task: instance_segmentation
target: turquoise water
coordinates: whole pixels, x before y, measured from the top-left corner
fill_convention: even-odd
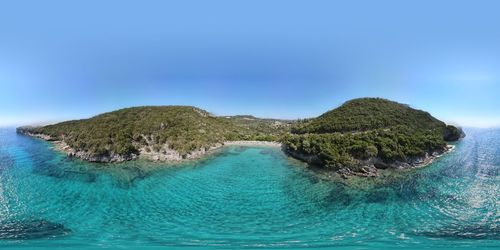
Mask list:
[[[410,249],[435,248],[479,248],[498,249],[500,245],[500,176],[500,130],[467,130],[468,136],[458,144],[455,151],[441,158],[426,168],[398,173],[387,172],[376,181],[363,179],[346,182],[328,180],[305,168],[303,164],[287,158],[276,148],[230,147],[203,161],[171,166],[138,161],[115,165],[92,164],[70,159],[52,150],[49,143],[37,139],[16,135],[14,129],[2,129],[0,135],[0,248],[21,248],[52,249],[58,247],[86,249],[110,247],[128,249],[166,248],[198,249],[271,248],[290,248],[387,249],[404,247]]]

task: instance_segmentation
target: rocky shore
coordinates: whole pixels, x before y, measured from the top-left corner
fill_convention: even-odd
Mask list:
[[[132,160],[138,158],[139,155],[135,154],[125,155],[115,154],[113,153],[109,155],[102,155],[100,156],[89,153],[85,151],[79,151],[72,148],[67,144],[63,141],[57,140],[58,141],[51,140],[52,144],[53,144],[55,149],[59,151],[64,153],[70,157],[74,157],[79,158],[86,161],[93,162],[107,163],[116,162],[122,162]],[[42,137],[36,136],[40,139]]]
[[[75,157],[89,162],[108,163],[117,163],[137,159],[139,158],[147,160],[163,162],[179,162],[187,160],[193,160],[201,158],[225,146],[246,146],[269,147],[281,147],[281,143],[269,141],[227,141],[209,146],[183,154],[170,148],[167,143],[163,145],[157,150],[153,150],[151,146],[146,147],[142,146],[138,148],[138,153],[134,154],[124,155],[112,153],[108,155],[97,155],[84,151],[77,150],[68,145],[66,142],[53,138],[49,135],[33,133],[27,130],[17,129],[18,133],[42,139],[51,142],[56,150],[64,153],[70,157]]]
[[[424,167],[432,163],[436,159],[451,151],[456,147],[453,145],[447,145],[446,147],[439,151],[428,153],[421,157],[415,157],[410,159],[406,162],[397,161],[390,163],[385,163],[381,158],[374,157],[364,160],[360,160],[356,166],[357,171],[352,171],[352,166],[348,167],[342,167],[335,172],[343,178],[347,178],[351,176],[370,177],[375,177],[379,176],[379,169],[407,169]],[[301,160],[313,166],[317,166],[320,164],[320,160],[315,155],[306,155],[293,151],[282,149],[291,157]]]

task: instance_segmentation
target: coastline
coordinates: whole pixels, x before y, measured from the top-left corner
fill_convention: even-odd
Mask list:
[[[379,177],[379,169],[386,170],[384,169],[403,170],[422,168],[429,165],[439,158],[455,149],[455,145],[447,144],[441,151],[437,151],[430,154],[428,153],[424,156],[420,157],[416,157],[406,162],[397,161],[390,163],[386,163],[381,159],[376,157],[361,161],[357,165],[359,171],[354,171],[349,167],[342,167],[335,171],[328,171],[318,165],[319,160],[315,156],[302,154],[297,152],[291,151],[284,149],[284,152],[292,158],[296,159],[305,163],[313,170],[320,170],[320,172],[329,172],[328,175],[337,175],[344,179],[354,176],[361,177]]]
[[[65,154],[69,157],[75,157],[89,162],[104,163],[118,163],[138,159],[142,159],[155,162],[178,163],[191,160],[196,160],[207,156],[222,148],[231,146],[254,147],[274,147],[281,148],[283,144],[273,141],[226,141],[209,146],[208,146],[183,154],[175,150],[169,148],[167,144],[162,145],[161,152],[156,152],[149,150],[145,147],[140,147],[138,150],[138,154],[122,155],[112,153],[109,155],[101,156],[97,156],[87,152],[76,150],[62,140],[57,140],[48,135],[42,134],[37,134],[26,131],[21,131],[21,134],[41,139],[50,142],[54,149]]]
[[[41,139],[50,142],[55,150],[64,153],[69,157],[75,157],[89,162],[102,163],[118,163],[138,159],[142,159],[153,162],[178,163],[201,159],[210,155],[225,147],[233,146],[250,147],[270,147],[279,148],[287,155],[292,158],[308,164],[308,167],[314,169],[319,168],[315,162],[313,157],[286,150],[280,142],[272,141],[226,141],[209,146],[204,147],[184,154],[169,148],[167,144],[162,145],[161,151],[156,152],[149,150],[144,147],[139,148],[137,154],[124,155],[112,154],[104,156],[96,156],[84,151],[78,151],[72,148],[62,140],[57,140],[45,134],[36,134],[22,131],[22,134]],[[389,169],[402,170],[420,168],[426,167],[442,156],[454,150],[456,146],[447,144],[441,152],[437,151],[430,154],[428,153],[424,156],[411,159],[407,162],[400,162],[386,163],[378,158],[373,158],[359,162],[359,167],[360,171],[353,171],[348,167],[343,167],[331,173],[346,179],[353,176],[364,177],[379,177],[378,169]]]
[[[225,147],[233,146],[252,147],[276,147],[281,148],[282,144],[278,142],[268,141],[226,141],[222,143],[219,143],[192,151],[185,154],[181,154],[177,151],[168,148],[168,145],[163,145],[162,150],[164,152],[159,152],[147,151],[144,147],[139,149],[139,154],[137,158],[158,162],[165,162],[174,163],[192,160],[196,160],[207,156]]]

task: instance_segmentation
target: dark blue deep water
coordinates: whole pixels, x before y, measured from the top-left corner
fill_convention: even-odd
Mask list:
[[[399,172],[385,172],[383,177],[375,180],[356,179],[345,182],[328,179],[305,168],[302,164],[288,158],[276,148],[230,147],[202,161],[173,166],[163,164],[137,161],[113,165],[92,164],[70,159],[52,149],[50,143],[24,136],[16,135],[14,129],[2,129],[0,133],[0,248],[22,248],[51,249],[62,247],[83,249],[104,248],[142,249],[157,248],[215,248],[292,248],[391,249],[397,248],[418,249],[452,248],[457,249],[500,249],[500,130],[466,130],[468,136],[456,145],[456,149],[425,168]]]

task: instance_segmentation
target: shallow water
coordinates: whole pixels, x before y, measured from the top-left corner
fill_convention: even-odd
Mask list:
[[[278,148],[230,147],[203,161],[173,166],[138,161],[112,165],[89,164],[78,160],[71,160],[52,150],[49,143],[24,136],[16,135],[14,129],[2,129],[0,133],[0,247],[50,249],[57,247],[100,248],[104,247],[137,248],[249,248],[283,248],[336,247],[342,249],[419,248],[485,248],[492,249],[500,247],[500,176],[500,130],[467,130],[468,136],[456,146],[456,150],[442,157],[426,168],[397,173],[387,172],[385,177],[377,180],[359,179],[344,183],[321,178],[296,161],[288,159]]]

